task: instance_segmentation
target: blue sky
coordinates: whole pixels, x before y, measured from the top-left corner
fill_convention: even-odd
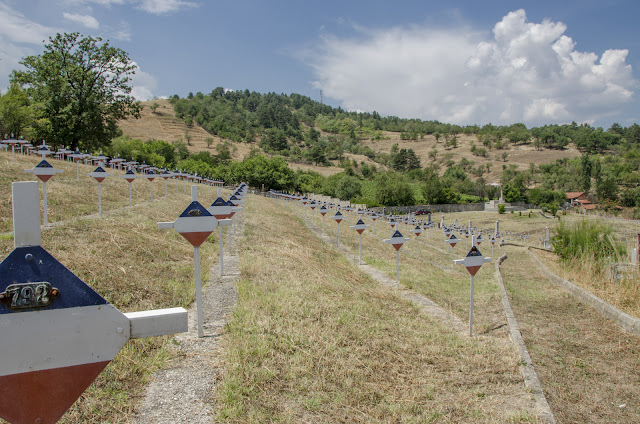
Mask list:
[[[640,121],[640,105],[638,101],[640,58],[640,4],[637,0],[499,1],[367,1],[153,0],[0,0],[0,87],[7,87],[9,74],[23,56],[42,53],[43,41],[57,32],[75,32],[102,37],[128,52],[139,68],[133,84],[135,94],[140,100],[199,91],[207,93],[216,87],[283,93],[300,93],[319,101],[322,89],[325,103],[348,109],[461,124],[508,124],[521,121],[530,126],[548,123],[586,122],[607,128],[615,121],[625,126]]]

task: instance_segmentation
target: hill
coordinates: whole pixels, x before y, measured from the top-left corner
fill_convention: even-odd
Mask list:
[[[359,141],[362,146],[371,148],[375,154],[385,153],[389,154],[395,143],[401,149],[412,149],[418,157],[423,168],[435,162],[441,165],[440,174],[444,173],[446,162],[452,160],[458,163],[463,159],[471,162],[476,166],[485,166],[490,171],[482,176],[489,182],[499,182],[503,172],[502,165],[515,165],[518,170],[525,171],[531,167],[553,162],[558,159],[568,159],[578,157],[582,153],[571,143],[563,149],[538,149],[531,144],[507,145],[505,150],[490,149],[486,158],[472,153],[472,146],[483,147],[477,134],[457,134],[457,148],[445,147],[445,140],[432,134],[427,134],[416,140],[402,140],[402,131],[382,131],[379,141],[368,138]],[[120,121],[119,125],[125,135],[145,141],[155,139],[171,142],[180,140],[186,142],[186,137],[190,138],[187,148],[191,154],[206,151],[215,154],[217,145],[227,142],[231,143],[232,159],[241,161],[249,155],[253,148],[265,153],[259,145],[260,136],[253,142],[235,142],[209,133],[195,122],[188,126],[183,119],[177,118],[174,107],[168,99],[158,99],[142,102],[143,108],[140,119],[131,119]],[[332,175],[343,171],[339,160],[331,160],[329,166],[320,166],[308,163],[302,163],[289,160],[289,166],[293,169],[312,170],[324,176]],[[375,162],[365,155],[345,152],[343,158],[369,165],[375,165],[384,170],[388,167]],[[429,155],[434,150],[438,151],[435,159]],[[316,128],[323,135],[331,134]],[[154,104],[158,105],[155,111],[151,110]],[[506,152],[506,159],[501,156]]]

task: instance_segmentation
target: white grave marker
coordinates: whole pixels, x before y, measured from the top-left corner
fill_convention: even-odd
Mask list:
[[[454,235],[456,234],[451,234],[449,238],[445,240],[451,247],[452,249],[452,270],[454,269],[455,261],[455,252],[454,250],[455,246],[459,241],[459,239]]]
[[[48,216],[47,193],[47,187],[46,183],[54,174],[64,172],[63,170],[59,170],[52,167],[47,161],[43,159],[37,166],[29,170],[25,170],[25,172],[32,173],[38,177],[43,183],[43,216],[44,226],[48,226]]]
[[[229,219],[232,215],[232,205],[225,201],[222,197],[218,197],[207,210],[208,210],[210,214],[214,216],[218,222],[219,234],[219,244],[220,266],[220,276],[224,276],[224,264],[223,241],[223,226],[230,226],[233,220]]]
[[[102,212],[101,203],[101,184],[104,179],[106,179],[106,177],[112,175],[108,173],[101,167],[99,165],[92,173],[88,173],[87,175],[93,177],[98,183],[98,190],[99,210],[99,214],[103,213]]]
[[[173,228],[181,234],[194,248],[194,259],[195,275],[198,334],[200,338],[204,337],[201,283],[200,254],[200,246],[213,231],[217,225],[217,220],[197,200],[197,186],[192,186],[192,202],[174,222],[158,222],[158,229],[164,229]]]
[[[491,261],[491,258],[484,258],[478,249],[474,244],[464,259],[454,260],[455,264],[461,264],[466,267],[470,275],[470,302],[469,325],[469,336],[472,336],[473,326],[473,315],[474,293],[474,277],[475,275],[483,264]]]
[[[396,287],[399,287],[399,251],[403,244],[409,240],[405,238],[397,229],[390,239],[383,240],[384,243],[390,244],[395,248],[396,252]]]
[[[0,417],[14,424],[56,423],[68,409],[109,363],[130,338],[148,337],[187,331],[187,310],[179,308],[123,314],[66,268],[41,246],[37,181],[12,183],[15,249],[0,263],[0,334],[2,341],[0,348]]]
[[[366,228],[370,227],[361,220],[360,218],[354,226],[350,226],[350,228],[354,228],[359,234],[359,264],[362,264],[362,234]]]
[[[413,231],[413,232],[416,236],[417,245],[416,243],[417,249],[417,254],[419,257],[419,237],[422,232],[422,227],[421,229],[420,225],[416,225],[416,226]]]
[[[340,211],[339,209],[334,216],[333,217],[333,218],[336,222],[338,227],[337,240],[337,245],[339,248],[340,244],[340,223],[344,218],[344,217]]]
[[[320,208],[320,210],[319,210],[322,217],[322,223],[323,233],[323,237],[325,234],[325,215],[326,215],[328,211],[326,205],[323,204]]]

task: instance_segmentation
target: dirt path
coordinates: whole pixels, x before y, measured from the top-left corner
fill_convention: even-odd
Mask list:
[[[180,356],[164,369],[157,372],[148,386],[133,423],[138,424],[207,424],[213,422],[216,413],[213,394],[214,384],[220,369],[219,360],[222,355],[219,342],[228,315],[237,301],[237,294],[234,283],[239,277],[239,257],[236,247],[237,237],[233,240],[231,252],[225,251],[224,261],[225,273],[223,277],[219,277],[219,262],[214,263],[210,271],[211,277],[203,292],[204,328],[205,338],[197,338],[197,328],[195,302],[189,309],[189,332],[176,335],[175,339],[179,344]],[[238,235],[243,233],[243,224],[238,227]]]
[[[624,331],[618,326],[578,300],[564,289],[550,282],[537,268],[524,249],[513,247],[509,249],[509,258],[502,264],[502,275],[524,338],[548,401],[558,423],[629,423],[640,422],[640,339]]]

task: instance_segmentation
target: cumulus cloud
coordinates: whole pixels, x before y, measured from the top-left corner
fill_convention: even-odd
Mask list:
[[[149,100],[155,97],[154,93],[157,88],[157,81],[152,75],[144,71],[138,66],[136,62],[131,62],[136,68],[135,74],[132,76],[131,81],[132,90],[131,94],[136,100],[143,101]]]
[[[565,35],[566,25],[548,20],[538,23],[528,23],[524,9],[506,14],[493,28],[493,37],[489,39],[469,29],[434,30],[417,27],[362,31],[354,38],[324,37],[310,63],[318,77],[314,84],[329,96],[342,102],[343,107],[352,110],[376,110],[382,113],[462,124],[489,123],[505,124],[523,122],[532,125],[557,122],[593,122],[617,112],[632,100],[637,81],[633,78],[630,65],[626,63],[628,50],[606,50],[599,58],[596,53],[577,51],[573,40]]]
[[[98,29],[100,25],[96,18],[90,15],[83,15],[75,13],[70,13],[64,12],[63,15],[64,18],[71,21],[82,25],[90,29]]]

